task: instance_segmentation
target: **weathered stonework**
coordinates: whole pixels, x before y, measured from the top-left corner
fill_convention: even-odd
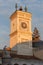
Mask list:
[[[32,14],[27,12],[20,11],[16,11],[16,12],[12,14],[10,18],[11,20],[11,27],[10,40],[10,48],[12,48],[17,44],[23,42],[29,42],[27,41],[32,42],[32,37],[31,24],[31,20]],[[22,28],[22,25],[20,24],[25,23],[23,26]],[[25,24],[26,24],[26,28],[24,28]],[[31,46],[33,45],[31,44],[30,44]]]

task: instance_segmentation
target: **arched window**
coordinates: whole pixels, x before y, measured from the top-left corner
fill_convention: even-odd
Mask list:
[[[30,64],[33,65],[35,64]]]
[[[22,64],[25,65],[27,64]]]
[[[8,64],[6,65],[10,65],[12,64]]]
[[[16,63],[15,63],[14,65],[20,65]]]
[[[1,63],[0,65],[2,65]]]

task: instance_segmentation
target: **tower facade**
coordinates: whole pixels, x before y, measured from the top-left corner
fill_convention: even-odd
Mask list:
[[[10,34],[10,48],[13,48],[16,44],[24,42],[31,42],[32,41],[32,37],[31,24],[31,20],[32,14],[27,12],[19,11],[17,11],[13,13],[10,17],[11,22],[10,23],[11,27],[10,25],[11,29]],[[32,45],[32,43],[28,45],[31,47]]]

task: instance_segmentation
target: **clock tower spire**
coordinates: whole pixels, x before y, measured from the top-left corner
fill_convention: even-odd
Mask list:
[[[10,23],[11,30],[10,31],[10,48],[13,48],[16,44],[24,42],[31,42],[32,41],[32,37],[31,24],[31,20],[32,14],[31,13],[18,9],[20,10],[16,10],[10,17],[11,22]],[[28,45],[31,47],[32,45],[32,43]]]

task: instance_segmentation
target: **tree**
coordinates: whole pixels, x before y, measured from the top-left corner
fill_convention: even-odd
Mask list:
[[[38,40],[39,42],[40,38],[40,37],[38,29],[35,27],[33,32],[32,39],[36,41]]]

